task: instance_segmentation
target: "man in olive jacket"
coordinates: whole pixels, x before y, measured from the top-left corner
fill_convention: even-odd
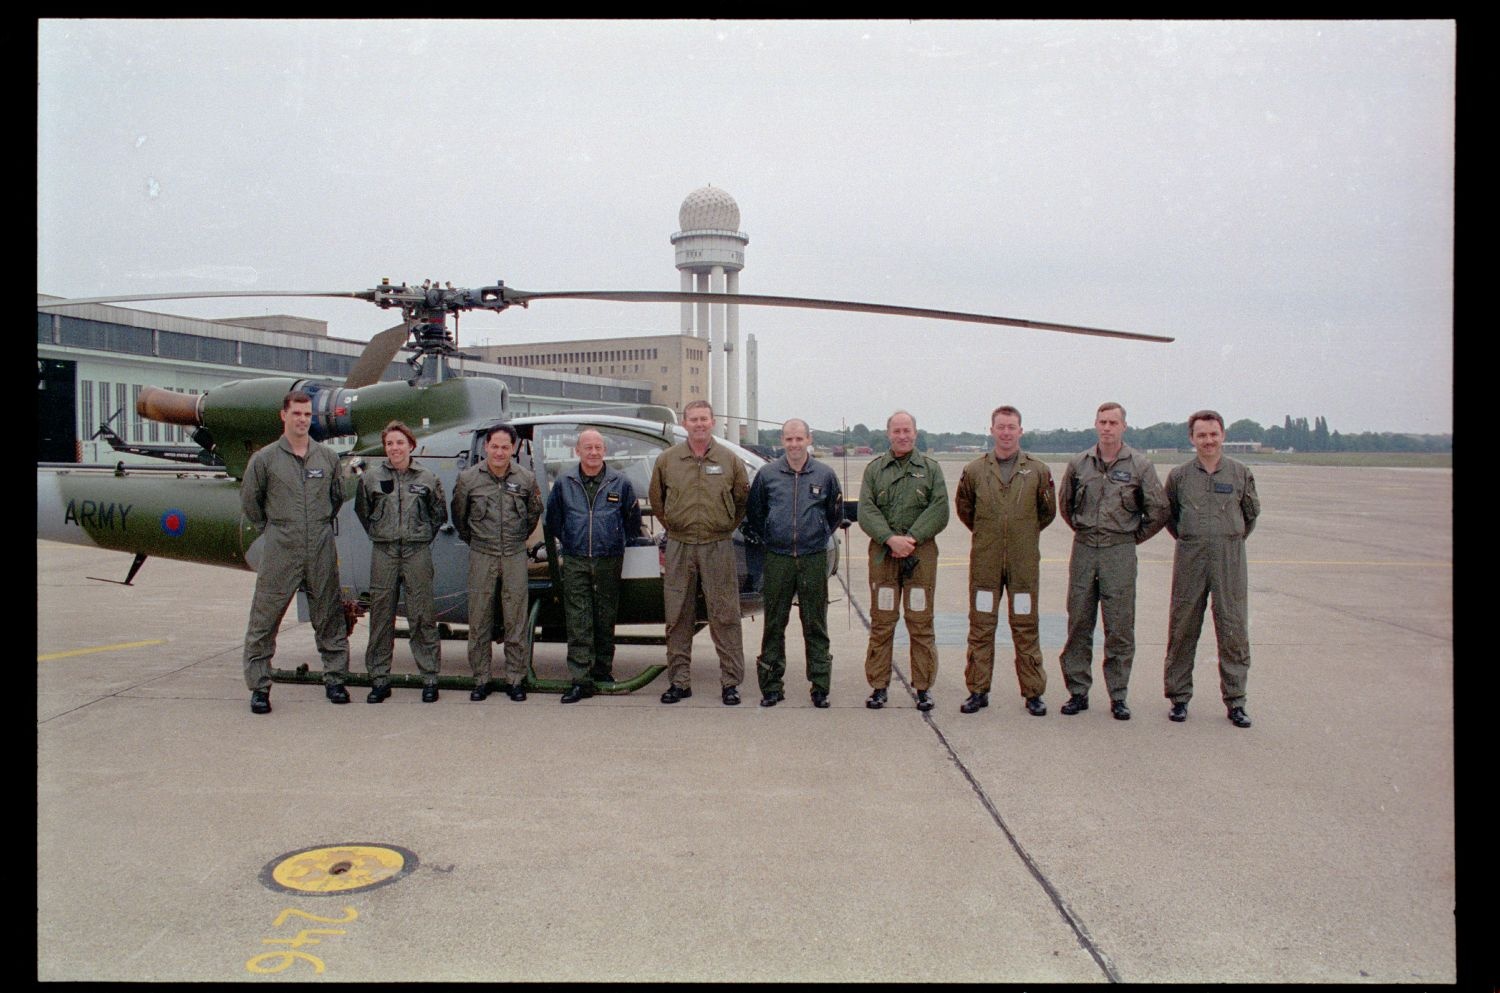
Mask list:
[[[528,665],[523,646],[528,606],[527,539],[544,512],[535,474],[511,461],[519,438],[511,424],[491,426],[484,438],[485,461],[464,470],[457,479],[451,508],[453,522],[460,538],[469,545],[468,590],[468,659],[476,682],[469,699],[482,702],[490,691],[495,594],[498,584],[505,640],[505,691],[512,701],[524,701],[527,695],[524,688]]]
[[[1062,517],[1075,533],[1069,567],[1068,636],[1059,662],[1071,697],[1060,710],[1066,716],[1088,709],[1088,695],[1092,682],[1092,644],[1096,617],[1102,612],[1105,636],[1103,669],[1114,719],[1130,720],[1126,697],[1135,648],[1134,632],[1137,561],[1135,546],[1154,536],[1166,523],[1168,512],[1166,497],[1154,467],[1146,455],[1124,444],[1125,412],[1119,403],[1106,402],[1096,410],[1097,445],[1071,458],[1059,484],[1058,503]]]
[[[992,411],[990,432],[995,442],[994,450],[966,465],[955,495],[955,508],[960,521],[973,532],[969,565],[969,630],[965,679],[970,695],[959,709],[969,715],[987,706],[993,671],[998,610],[1003,591],[1008,593],[1008,616],[1015,652],[1015,669],[1027,712],[1037,717],[1047,714],[1042,695],[1047,686],[1038,634],[1039,535],[1057,516],[1052,474],[1045,463],[1020,450],[1021,414],[1015,407],[1004,405]]]
[[[375,705],[389,697],[397,602],[404,585],[412,653],[423,676],[422,702],[437,701],[441,645],[436,625],[431,542],[449,517],[441,480],[411,457],[417,443],[413,432],[401,421],[391,421],[381,432],[386,459],[360,476],[355,503],[356,516],[372,541],[369,620],[370,628],[365,663],[373,685],[366,701]]]
[[[1193,689],[1192,672],[1205,609],[1211,593],[1223,701],[1230,721],[1242,729],[1252,726],[1245,707],[1250,651],[1248,632],[1248,572],[1244,541],[1255,528],[1261,509],[1253,475],[1246,465],[1222,455],[1224,429],[1222,417],[1213,410],[1192,413],[1187,424],[1197,457],[1172,469],[1165,484],[1171,511],[1166,527],[1177,541],[1174,553],[1169,634],[1164,673],[1165,695],[1173,703],[1168,717],[1175,722],[1185,721]]]
[[[337,454],[311,437],[312,403],[309,394],[297,390],[286,395],[280,415],[285,428],[281,438],[251,455],[241,487],[241,505],[246,521],[261,534],[255,589],[245,640],[243,664],[253,714],[269,714],[270,664],[275,652],[277,632],[289,604],[300,588],[306,590],[316,644],[323,661],[326,697],[336,705],[350,702],[343,680],[348,670],[348,630],[341,603],[334,524],[344,498]]]
[[[912,685],[917,695],[917,708],[925,712],[934,706],[929,690],[937,673],[933,602],[938,554],[935,538],[949,522],[948,497],[941,466],[915,450],[917,431],[913,415],[901,409],[888,417],[887,430],[890,450],[867,465],[862,479],[858,515],[859,525],[871,539],[868,553],[871,600],[871,625],[865,665],[867,679],[873,690],[865,705],[876,710],[886,705],[891,674],[895,624],[903,614],[910,640]]]
[[[670,705],[691,696],[691,644],[695,633],[696,593],[701,582],[707,608],[711,635],[720,661],[722,702],[726,705],[739,705],[738,687],[744,677],[744,667],[737,574],[732,535],[746,514],[749,483],[741,458],[713,440],[714,414],[707,400],[687,403],[683,415],[688,441],[669,448],[657,458],[648,488],[651,510],[666,528],[664,595],[669,685],[660,702]]]

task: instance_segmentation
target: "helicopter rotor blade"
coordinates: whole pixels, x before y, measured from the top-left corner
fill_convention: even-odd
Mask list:
[[[222,298],[267,297],[311,297],[370,300],[374,299],[374,290],[326,292],[302,291],[220,291],[108,296],[89,298],[80,298],[38,303],[36,308],[43,311],[83,305],[168,300]]]
[[[1164,343],[1175,341],[1172,337],[1023,319],[916,307],[809,298],[748,294],[731,294],[688,291],[550,291],[532,292],[505,287],[504,293],[509,302],[525,306],[534,299],[579,299],[624,302],[650,302],[673,303],[700,302],[724,304],[741,304],[882,314],[1010,326],[1058,332]]]
[[[599,290],[561,291],[524,291],[501,285],[481,289],[477,297],[472,290],[433,290],[443,297],[430,305],[453,312],[478,308],[501,311],[514,304],[528,306],[532,300],[565,299],[639,303],[694,303],[737,304],[878,314],[1006,326],[1065,333],[1163,343],[1175,341],[1172,337],[1034,320],[927,308],[826,299],[752,294],[732,294],[685,291],[621,291]],[[327,292],[233,291],[100,297],[38,303],[38,310],[46,311],[81,305],[180,299],[255,297],[314,297],[367,300],[385,307],[420,300],[427,288],[409,288],[404,285],[398,287],[384,286],[373,290]]]
[[[344,383],[344,388],[360,388],[377,383],[406,340],[409,332],[409,324],[404,322],[378,333],[372,337],[351,369]]]

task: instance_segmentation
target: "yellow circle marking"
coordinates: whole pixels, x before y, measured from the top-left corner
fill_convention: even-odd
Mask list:
[[[407,856],[401,851],[388,847],[367,845],[348,845],[317,848],[293,854],[275,865],[271,873],[271,881],[284,889],[306,893],[341,893],[367,888],[392,880],[407,868]]]

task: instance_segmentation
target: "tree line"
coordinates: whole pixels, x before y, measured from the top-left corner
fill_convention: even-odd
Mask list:
[[[1311,426],[1307,418],[1286,416],[1283,424],[1266,427],[1247,417],[1226,425],[1226,441],[1254,441],[1279,451],[1318,452],[1453,452],[1452,434],[1437,435],[1389,432],[1366,432],[1346,434],[1330,429],[1326,417],[1315,417]],[[1025,431],[1022,447],[1030,451],[1053,452],[1075,452],[1091,447],[1097,440],[1092,428],[1080,430],[1061,429]],[[1125,442],[1138,449],[1190,449],[1186,422],[1162,422],[1144,428],[1128,427]],[[878,453],[888,447],[883,426],[856,424],[845,432],[813,429],[813,442],[820,451],[827,452],[837,445],[867,446]],[[985,450],[993,446],[988,433],[964,432],[932,432],[918,430],[918,450],[948,451],[966,448]],[[770,428],[758,432],[761,445],[780,447],[780,429]]]

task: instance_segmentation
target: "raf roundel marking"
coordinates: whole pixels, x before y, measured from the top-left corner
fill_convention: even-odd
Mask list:
[[[268,863],[259,874],[261,883],[271,889],[304,895],[340,895],[382,886],[397,881],[416,869],[420,861],[414,853],[398,846],[370,843],[351,843],[342,845],[318,846],[282,855]]]
[[[184,533],[186,525],[186,518],[183,512],[178,509],[173,508],[165,511],[160,518],[160,525],[163,532],[172,537],[179,537]]]

